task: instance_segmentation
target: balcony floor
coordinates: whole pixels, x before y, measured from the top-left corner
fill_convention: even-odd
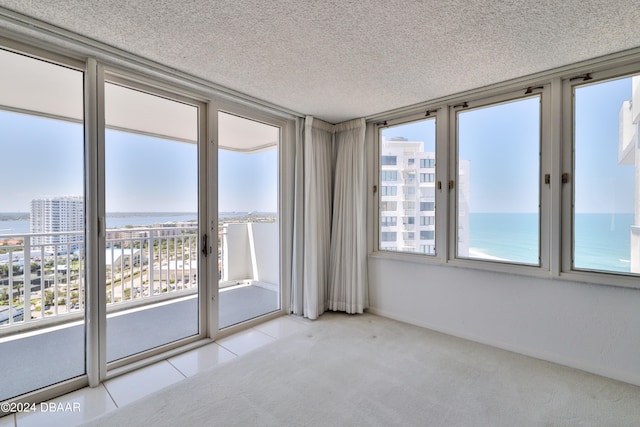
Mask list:
[[[85,370],[84,349],[85,345],[84,322],[74,322],[42,331],[31,332],[0,340],[0,366],[4,367],[4,376],[0,390],[0,401],[5,399],[61,381],[84,374]],[[107,360],[111,361],[190,336],[197,334],[197,300],[194,295],[173,301],[121,312],[107,316]],[[279,308],[279,293],[256,285],[222,289],[219,295],[219,325],[223,328],[275,311]]]

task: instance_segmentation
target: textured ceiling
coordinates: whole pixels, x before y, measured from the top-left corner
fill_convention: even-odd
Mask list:
[[[636,0],[570,0],[556,1],[454,0],[450,1],[338,0],[313,1],[305,0],[237,0],[225,1],[183,0],[127,1],[103,0],[0,0],[0,6],[27,15],[226,87],[303,114],[309,114],[335,123],[433,99],[608,54],[640,46],[640,9]]]

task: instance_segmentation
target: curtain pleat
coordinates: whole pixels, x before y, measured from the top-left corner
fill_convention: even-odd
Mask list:
[[[296,214],[296,218],[301,217],[294,235],[294,245],[299,240],[298,246],[294,251],[294,264],[300,267],[295,273],[299,281],[294,282],[293,301],[293,313],[314,319],[323,313],[327,306],[327,285],[329,269],[330,233],[331,227],[333,183],[333,125],[309,116],[305,120],[300,146],[296,156],[296,206],[303,204]],[[298,188],[303,188],[303,195],[299,194]]]
[[[334,137],[336,151],[333,215],[331,238],[329,279],[328,290],[328,309],[336,311],[345,311],[349,313],[361,313],[368,305],[366,246],[365,146],[364,148],[366,125],[364,119],[358,119],[336,125]]]
[[[291,294],[291,309],[292,313],[302,316],[304,313],[303,290],[304,282],[304,176],[304,118],[297,118],[295,132],[295,164],[294,189],[293,240],[292,244],[293,252],[291,281],[292,279]]]
[[[309,116],[303,122],[298,120],[296,139],[294,221],[292,277],[292,313],[315,319],[327,309],[361,314],[368,304],[366,269],[365,200],[365,168],[364,149],[365,123],[363,119],[333,125]]]

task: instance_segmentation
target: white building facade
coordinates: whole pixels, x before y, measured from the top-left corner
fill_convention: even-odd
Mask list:
[[[640,76],[636,76],[632,78],[632,97],[629,101],[625,101],[622,106],[619,113],[619,140],[618,161],[620,164],[635,165],[635,174],[634,181],[635,186],[634,205],[634,220],[630,230],[630,272],[635,273],[640,273],[640,147],[638,139],[638,135],[640,132]]]
[[[34,234],[48,234],[46,235],[32,237],[32,244],[36,245],[43,244],[50,244],[76,242],[82,242],[84,239],[84,199],[79,196],[58,196],[31,200],[30,209],[30,232]],[[65,233],[68,232],[77,232],[73,234],[64,234],[58,235],[50,233]],[[51,246],[47,250],[57,250]],[[75,245],[73,249],[78,248]]]
[[[380,196],[380,250],[411,252],[435,255],[436,251],[435,233],[436,179],[436,167],[435,152],[425,152],[423,141],[410,141],[403,137],[386,138],[381,135]],[[466,212],[467,203],[463,203],[465,214],[460,216],[465,223],[459,225],[458,254],[468,254],[468,216]],[[464,190],[460,194],[468,195],[468,173],[460,174],[466,178],[459,184]],[[460,169],[468,171],[468,162],[464,162]]]

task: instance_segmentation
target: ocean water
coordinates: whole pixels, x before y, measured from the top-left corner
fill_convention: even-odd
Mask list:
[[[106,222],[107,228],[123,228],[129,226],[136,227],[140,227],[169,222],[178,222],[197,221],[197,213],[108,213],[106,217]],[[27,218],[18,220],[12,219],[7,220],[2,218],[2,214],[0,214],[0,235],[9,234],[29,233],[30,229],[28,214],[23,214]],[[222,212],[218,215],[221,219],[228,218],[241,217],[249,214],[245,212]],[[276,215],[271,213],[254,212],[253,215]]]
[[[107,214],[106,221],[107,228],[122,228],[128,226],[136,227],[169,222],[174,222],[195,221],[198,215],[194,213],[187,213],[183,214],[179,213],[161,214],[153,213],[151,214]],[[28,233],[30,230],[30,224],[28,218],[24,220],[0,220],[0,235],[11,234]]]
[[[576,214],[575,223],[574,266],[578,269],[620,272],[630,272],[630,227],[633,222],[633,214]],[[471,213],[469,219],[470,249],[484,254],[513,262],[538,265],[539,248],[538,239],[539,227],[537,214],[515,214]]]
[[[29,232],[29,220],[23,221],[25,220],[0,220],[0,234],[11,234],[24,233]]]
[[[619,272],[630,272],[630,226],[633,222],[633,214],[577,214],[575,224],[575,245],[574,266],[579,269]],[[470,218],[470,249],[494,257],[518,263],[537,265],[539,249],[538,241],[539,229],[537,214],[515,214],[471,213]],[[130,226],[145,226],[158,223],[196,220],[196,213],[181,214],[170,213],[168,214],[108,214],[107,219],[107,228],[114,228]],[[29,232],[29,220],[0,220],[0,234],[16,234]],[[243,216],[247,213],[221,213],[221,217]]]
[[[512,262],[538,265],[539,259],[539,248],[538,239],[539,233],[538,214],[507,214],[485,213],[470,213],[469,218],[469,249],[480,253]]]
[[[581,269],[589,269],[624,272],[630,272],[630,227],[633,223],[634,214],[577,214],[575,221],[575,248],[574,267]]]
[[[154,224],[158,224],[170,222],[178,222],[197,221],[197,213],[186,213],[182,214],[178,213],[162,214],[131,214],[123,213],[121,214],[107,214],[106,219],[106,224],[107,228],[123,228],[128,226],[139,227],[148,226]]]

